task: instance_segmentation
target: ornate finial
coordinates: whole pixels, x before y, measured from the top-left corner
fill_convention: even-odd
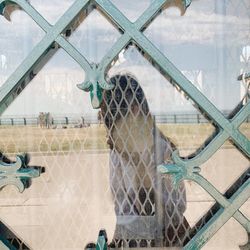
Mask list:
[[[108,243],[107,235],[106,231],[103,229],[99,231],[97,242],[95,245],[95,243],[91,243],[87,244],[87,247],[86,245],[85,250],[106,250],[110,248],[108,248],[108,244],[107,241]]]
[[[99,69],[97,64],[92,64],[91,67],[91,71],[87,72],[87,75],[84,82],[80,84],[77,85],[79,88],[85,91],[90,91],[90,95],[92,106],[96,109],[100,107],[102,100],[102,90],[109,90],[113,88],[115,86],[111,84],[107,84],[105,79],[104,78],[104,74],[101,69]]]
[[[8,185],[12,185],[16,186],[19,190],[19,192],[23,192],[25,188],[29,187],[31,183],[31,178],[35,178],[40,176],[40,174],[44,169],[40,167],[28,167],[27,165],[29,161],[27,153],[23,155],[20,155],[16,156],[16,162],[12,162],[8,163],[1,161],[0,162],[0,189]]]
[[[108,249],[107,242],[107,235],[105,230],[100,230],[98,237],[96,248],[96,250],[106,250]]]
[[[196,174],[200,172],[201,171],[200,167],[184,166],[179,163],[181,162],[175,162],[175,164],[162,164],[157,167],[158,171],[163,174],[171,174],[173,177],[172,182],[173,180],[173,187],[177,189],[181,181],[185,179],[189,179],[194,174]],[[173,155],[177,155],[178,153],[178,151],[174,151]],[[175,158],[174,156],[171,158]]]

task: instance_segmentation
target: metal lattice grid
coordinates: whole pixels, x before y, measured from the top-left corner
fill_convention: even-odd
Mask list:
[[[81,8],[87,8],[88,1],[81,3],[77,1],[64,17],[68,17],[68,19],[61,20],[55,25],[55,29],[51,32],[48,25],[40,16],[37,20],[36,15],[33,9],[24,1],[17,2],[35,19],[47,32],[43,47],[41,42],[33,54],[32,61],[27,60],[17,70],[15,76],[9,78],[6,83],[2,93],[2,103],[5,103],[1,107],[3,111],[10,103],[22,90],[26,85],[34,76],[34,72],[29,70],[44,56],[42,54],[52,42],[56,40],[71,56],[82,65],[88,73],[87,80],[99,79],[99,83],[102,88],[111,88],[100,80],[104,80],[104,70],[100,77],[99,70],[105,69],[109,64],[117,55],[119,50],[125,47],[131,38],[141,48],[145,55],[169,80],[173,84],[186,93],[196,104],[212,121],[218,127],[219,132],[211,142],[197,155],[193,158],[184,160],[179,158],[175,152],[173,160],[178,165],[169,165],[163,171],[176,173],[176,181],[183,177],[193,179],[202,186],[224,207],[226,212],[222,213],[218,222],[216,215],[208,222],[206,227],[202,228],[185,248],[189,248],[193,246],[200,247],[206,242],[227,219],[234,215],[239,222],[247,229],[249,222],[238,210],[241,205],[246,199],[249,186],[248,181],[242,184],[241,188],[235,192],[229,201],[222,198],[214,187],[213,187],[204,179],[195,173],[199,170],[196,166],[204,162],[213,155],[224,142],[229,138],[234,142],[244,155],[249,156],[249,142],[246,137],[239,132],[236,128],[243,122],[249,113],[249,103],[245,104],[242,109],[230,120],[226,119],[197,89],[193,88],[189,81],[148,41],[139,30],[144,26],[144,20],[148,22],[155,13],[164,6],[165,1],[156,1],[148,8],[143,16],[132,26],[130,22],[108,1],[97,1],[95,2],[101,10],[104,13],[125,32],[114,46],[113,53],[114,57],[109,57],[107,61],[103,60],[97,68],[91,67],[83,57],[69,44],[64,39],[60,34],[69,20],[76,16]],[[94,90],[98,89],[98,83],[85,81],[83,88],[90,87],[92,83],[92,98],[97,94]],[[233,208],[232,204],[236,206],[237,202],[237,208]]]
[[[131,75],[127,74],[125,75],[121,74],[111,78],[111,82],[116,86],[113,90],[104,92],[104,101],[101,107],[103,119],[107,128],[108,138],[108,143],[111,149],[110,156],[110,176],[111,190],[114,196],[115,210],[117,217],[117,224],[114,236],[115,246],[120,247],[122,242],[124,247],[131,247],[178,246],[183,245],[186,237],[188,237],[188,224],[183,215],[185,208],[185,190],[183,184],[178,190],[174,190],[170,179],[166,177],[161,177],[157,172],[157,165],[170,161],[170,156],[175,147],[155,126],[153,116],[150,114],[148,104],[142,89],[136,79]],[[145,231],[146,227],[150,231]]]

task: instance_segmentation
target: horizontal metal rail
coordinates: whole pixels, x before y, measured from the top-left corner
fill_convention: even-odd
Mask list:
[[[198,113],[170,113],[168,114],[154,114],[155,120],[157,123],[168,124],[197,124],[210,123],[204,116]],[[99,122],[97,117],[90,115],[83,116],[79,114],[80,115],[73,115],[67,114],[69,115],[58,115],[52,116],[52,125],[75,125],[79,124],[83,117],[86,124],[98,124]],[[39,124],[39,118],[35,115],[31,115],[27,116],[2,116],[0,119],[0,126],[35,126]],[[245,123],[250,123],[250,115],[245,121]],[[224,114],[226,117],[229,112],[224,112]]]

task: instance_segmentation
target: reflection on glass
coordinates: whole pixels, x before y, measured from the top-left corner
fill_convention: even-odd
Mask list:
[[[250,30],[249,25],[249,14],[246,10],[250,8],[249,2],[245,1],[218,1],[210,0],[205,3],[202,1],[193,1],[191,6],[186,12],[184,16],[180,16],[179,10],[173,7],[167,9],[145,30],[145,34],[182,72],[205,96],[223,112],[227,112],[233,109],[241,99],[241,83],[237,81],[237,77],[243,72],[250,72],[249,60],[250,60],[248,47],[249,47]]]
[[[0,86],[2,85],[28,55],[31,51],[40,41],[43,37],[45,33],[40,28],[24,11],[17,10],[12,13],[10,22],[1,16],[0,21],[0,31],[1,35],[0,40]]]

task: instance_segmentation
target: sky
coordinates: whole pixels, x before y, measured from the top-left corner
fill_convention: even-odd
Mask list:
[[[180,16],[180,10],[172,6],[163,11],[144,32],[145,36],[181,71],[213,104],[221,110],[231,110],[240,100],[243,94],[243,85],[237,81],[237,76],[244,71],[250,72],[250,4],[249,0],[223,0],[219,1],[213,0],[194,0],[184,16]],[[50,60],[39,73],[4,113],[5,116],[34,115],[42,111],[54,114],[96,114],[96,110],[91,109],[89,94],[77,88],[76,85],[84,81],[85,73],[74,60],[61,48]],[[195,111],[190,101],[185,99],[138,51],[136,47],[132,46],[120,53],[117,61],[109,71],[107,75],[111,76],[119,72],[129,72],[135,75],[144,89],[151,111],[155,113],[163,113],[188,112]],[[45,34],[23,11],[15,11],[11,17],[13,22],[9,22],[0,17],[0,85],[2,85],[41,40]],[[91,62],[98,63],[121,35],[113,25],[98,11],[94,9],[68,40]],[[51,24],[55,24],[58,19],[70,6],[75,1],[71,0],[31,0],[30,2]],[[150,0],[133,1],[113,0],[113,2],[133,23],[150,4]]]

